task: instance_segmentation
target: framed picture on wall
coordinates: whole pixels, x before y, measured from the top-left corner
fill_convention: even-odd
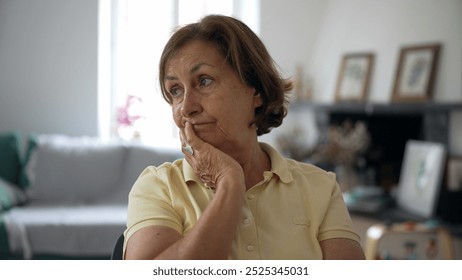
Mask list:
[[[433,44],[429,45],[406,47],[401,48],[394,84],[392,97],[393,101],[403,102],[410,101],[427,101],[431,97],[436,73],[438,58],[441,46],[440,44]]]
[[[374,58],[374,54],[370,53],[351,53],[343,56],[341,63],[336,89],[335,97],[337,102],[348,101],[365,101],[367,95]]]

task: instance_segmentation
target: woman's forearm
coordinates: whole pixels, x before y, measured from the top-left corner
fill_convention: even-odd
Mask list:
[[[188,234],[170,246],[156,257],[158,259],[224,259],[228,258],[239,220],[244,199],[245,188],[243,180],[236,180],[236,178],[229,177],[220,181],[214,197],[203,213],[197,223]]]

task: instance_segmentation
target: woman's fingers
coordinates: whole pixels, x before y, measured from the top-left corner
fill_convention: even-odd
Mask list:
[[[194,156],[201,140],[196,136],[192,126],[193,125],[187,122],[186,121],[184,130],[180,130],[180,137],[182,145],[183,152],[188,156]]]
[[[201,144],[200,142],[204,142],[202,140],[197,137],[194,131],[193,126],[191,123],[187,122],[185,124],[184,134],[185,138],[184,140],[191,145],[197,146]]]
[[[236,174],[236,171],[242,173],[242,169],[238,163],[228,155],[209,144],[197,136],[191,123],[186,122],[184,129],[180,130],[180,136],[182,144],[182,148],[185,158],[192,167],[194,171],[200,178],[205,185],[211,188],[216,188],[218,179],[229,174]],[[234,173],[230,171],[234,169]]]
[[[207,149],[207,144],[200,139],[196,134],[191,123],[186,122],[183,130],[180,130],[180,137],[182,144],[182,149],[186,159],[193,168],[195,172],[201,179],[206,185],[210,183],[215,176],[210,175],[214,173],[211,168],[212,164],[212,154],[214,154],[213,150],[215,150],[210,144]]]

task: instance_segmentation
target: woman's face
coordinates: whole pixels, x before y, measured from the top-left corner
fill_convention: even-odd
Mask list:
[[[223,151],[234,148],[238,145],[245,145],[256,138],[256,128],[253,124],[255,108],[261,106],[261,97],[255,94],[255,89],[242,82],[213,44],[198,40],[194,40],[181,48],[166,64],[164,86],[171,98],[173,115],[176,124],[180,129],[184,129],[185,122],[190,122],[193,126],[194,130],[198,137]]]

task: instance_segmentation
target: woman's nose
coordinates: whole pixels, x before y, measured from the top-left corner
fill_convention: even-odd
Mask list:
[[[181,109],[182,116],[188,118],[192,117],[202,112],[202,108],[200,100],[200,98],[194,90],[186,90],[183,102]]]

